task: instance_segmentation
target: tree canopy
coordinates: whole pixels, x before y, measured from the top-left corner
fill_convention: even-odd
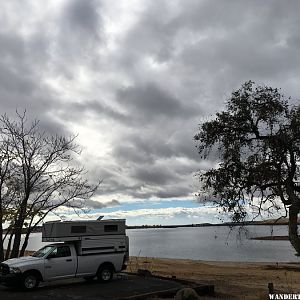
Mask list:
[[[300,240],[298,234],[297,219],[300,207],[300,105],[292,105],[277,88],[266,86],[257,86],[253,81],[248,81],[239,89],[233,92],[226,105],[226,110],[217,113],[215,117],[200,124],[199,132],[193,137],[197,142],[197,148],[202,158],[207,159],[212,152],[218,153],[215,167],[204,171],[199,171],[200,187],[199,195],[204,195],[231,214],[233,221],[243,221],[248,217],[249,207],[254,208],[257,215],[267,212],[271,213],[282,209],[289,217],[289,238],[296,251],[300,255]]]

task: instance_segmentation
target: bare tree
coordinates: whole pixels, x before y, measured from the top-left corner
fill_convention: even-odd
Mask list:
[[[25,240],[21,249],[22,256],[27,246],[29,235],[45,218],[50,213],[62,206],[73,208],[81,208],[84,200],[93,196],[101,181],[94,185],[89,184],[85,177],[86,173],[84,168],[76,165],[74,159],[74,155],[80,155],[80,148],[75,144],[75,136],[67,137],[56,135],[50,135],[40,129],[39,122],[36,120],[30,123],[26,120],[26,113],[20,114],[17,111],[17,120],[15,121],[4,115],[0,118],[1,139],[6,147],[6,152],[2,149],[7,156],[3,155],[3,159],[0,172],[0,213],[3,220],[9,220],[11,233],[13,236],[13,244],[10,257],[18,257],[21,244],[21,235],[25,228],[26,232]],[[3,240],[0,240],[0,260],[3,260]],[[1,224],[0,233],[2,237],[3,229]]]
[[[11,203],[15,196],[13,191],[7,187],[8,182],[13,175],[10,167],[12,160],[10,145],[9,141],[5,137],[4,136],[0,142],[0,261],[2,261],[4,257],[3,243],[8,234],[8,230],[6,235],[3,235],[3,224],[10,221],[11,213],[9,209]]]

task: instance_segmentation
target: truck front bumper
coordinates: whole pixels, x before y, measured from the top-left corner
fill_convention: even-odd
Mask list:
[[[21,278],[22,274],[14,274],[10,273],[5,275],[0,275],[0,283],[7,286],[12,286],[19,285],[21,281]]]

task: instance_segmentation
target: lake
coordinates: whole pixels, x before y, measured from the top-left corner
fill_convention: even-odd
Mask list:
[[[205,227],[160,228],[150,229],[132,229],[126,230],[130,240],[130,256],[139,256],[186,259],[220,261],[270,262],[289,262],[300,262],[300,258],[295,256],[295,251],[291,246],[289,241],[267,241],[251,240],[250,237],[265,236],[272,235],[287,235],[287,226],[283,225],[273,226],[263,226],[251,225],[243,228],[235,227],[231,230],[227,227],[223,226]],[[46,244],[41,242],[41,233],[34,233],[31,238],[28,246],[28,250],[36,250]]]

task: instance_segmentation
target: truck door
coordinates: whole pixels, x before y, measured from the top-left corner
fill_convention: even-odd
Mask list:
[[[45,280],[50,280],[62,278],[70,278],[75,276],[76,270],[77,261],[76,260],[76,256],[72,256],[70,246],[68,245],[57,245],[54,249],[48,256],[45,260]]]

